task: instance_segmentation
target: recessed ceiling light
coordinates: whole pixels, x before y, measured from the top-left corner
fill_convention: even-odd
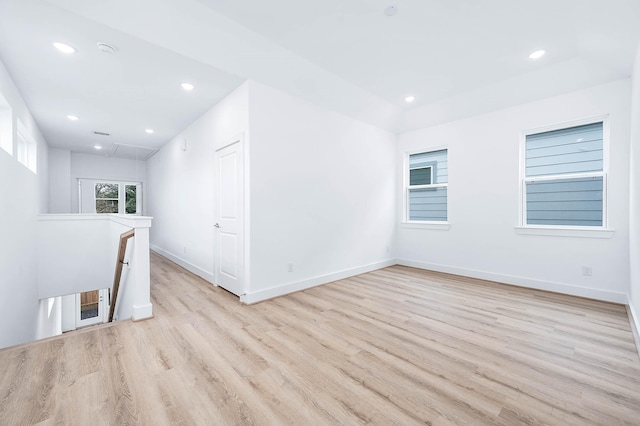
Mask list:
[[[102,148],[102,146],[100,145],[94,145],[94,149],[99,150],[103,149]]]
[[[60,51],[66,54],[71,54],[76,52],[76,49],[71,46],[64,43],[58,42],[54,42],[53,45],[55,47]]]
[[[67,118],[72,121],[76,121],[80,118],[79,117],[72,115],[67,115]]]
[[[145,129],[145,132],[149,134],[153,134],[154,132],[154,130],[152,129]]]
[[[184,90],[189,91],[193,90],[194,89],[194,85],[186,82],[182,82],[184,83],[181,83],[181,86]]]
[[[415,96],[408,96],[404,98],[405,102],[410,103],[414,101],[415,100]]]
[[[535,60],[540,58],[545,55],[546,51],[544,50],[539,50],[532,52],[529,56],[529,58]]]

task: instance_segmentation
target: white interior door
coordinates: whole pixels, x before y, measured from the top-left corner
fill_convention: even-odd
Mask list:
[[[244,294],[243,270],[244,266],[244,179],[242,142],[238,141],[215,152],[216,184],[214,197],[215,207],[215,276],[216,284],[239,296]]]

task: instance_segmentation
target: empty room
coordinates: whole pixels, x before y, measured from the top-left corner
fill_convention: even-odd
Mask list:
[[[637,0],[586,1],[440,0],[270,0],[0,0],[0,424],[211,425],[534,425],[640,425],[640,6]]]

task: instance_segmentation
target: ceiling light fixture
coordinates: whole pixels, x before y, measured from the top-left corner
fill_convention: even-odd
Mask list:
[[[145,129],[145,132],[148,134],[153,134],[154,132],[154,130],[152,129]]]
[[[73,121],[77,121],[79,118],[79,117],[72,115],[68,115],[66,116],[69,120]]]
[[[189,91],[193,90],[194,89],[194,85],[190,83],[184,82],[180,84],[182,85],[181,86],[184,90]]]
[[[414,101],[415,100],[415,96],[407,96],[404,98],[405,102],[410,103]]]
[[[94,149],[99,150],[103,149],[102,148],[102,146],[100,145],[94,145]]]
[[[540,58],[545,55],[546,51],[544,50],[538,50],[533,52],[529,55],[530,60],[531,59],[536,60]]]
[[[114,47],[114,46],[104,43],[99,43],[101,42],[97,43],[97,48],[102,52],[108,54],[112,54],[117,52],[117,48]]]
[[[384,9],[384,14],[387,16],[394,16],[397,14],[398,10],[397,6],[393,5],[391,5]]]
[[[58,42],[54,42],[53,45],[55,47],[60,51],[66,54],[71,54],[76,52],[76,49],[71,46],[64,43]]]

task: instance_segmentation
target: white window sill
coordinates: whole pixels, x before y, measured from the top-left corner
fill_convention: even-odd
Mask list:
[[[523,235],[546,236],[566,237],[585,238],[590,238],[609,239],[613,237],[615,230],[607,229],[592,229],[572,228],[550,227],[519,226],[515,228],[516,233]]]
[[[440,223],[432,222],[401,222],[400,224],[401,228],[406,229],[412,229],[435,230],[449,230],[451,226],[449,222],[438,222]]]

